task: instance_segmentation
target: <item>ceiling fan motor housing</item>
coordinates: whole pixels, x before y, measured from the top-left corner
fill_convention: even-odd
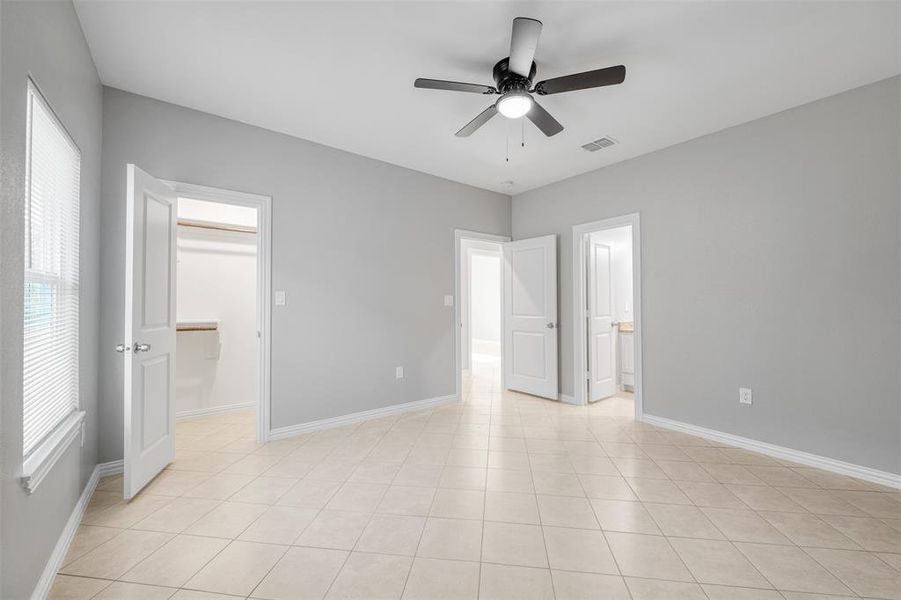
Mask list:
[[[533,60],[528,79],[509,70],[509,56],[497,62],[493,68],[493,77],[495,81],[498,92],[502,94],[514,90],[521,90],[528,91],[535,76],[537,71],[537,65]]]

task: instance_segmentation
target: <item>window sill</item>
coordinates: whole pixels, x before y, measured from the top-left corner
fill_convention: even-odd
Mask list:
[[[74,411],[58,426],[54,432],[35,449],[24,461],[21,482],[28,494],[32,494],[56,463],[63,455],[81,431],[85,415],[85,411]]]

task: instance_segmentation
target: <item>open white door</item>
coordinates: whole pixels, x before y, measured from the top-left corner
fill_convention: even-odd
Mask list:
[[[594,401],[614,395],[616,391],[615,369],[616,365],[614,326],[614,311],[612,272],[612,248],[598,240],[596,234],[590,234],[588,241],[588,331],[589,401]]]
[[[175,420],[174,415],[176,322],[176,198],[172,189],[132,164],[127,164],[125,343],[120,349],[125,356],[124,397],[125,401],[124,480],[124,497],[129,500],[174,459]]]
[[[557,349],[557,284],[556,235],[540,237],[504,243],[504,333],[503,356],[506,388],[556,400],[558,396]]]

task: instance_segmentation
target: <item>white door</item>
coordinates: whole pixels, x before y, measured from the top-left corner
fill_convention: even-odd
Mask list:
[[[611,396],[616,393],[616,367],[614,309],[612,273],[612,247],[598,241],[596,235],[590,234],[588,242],[588,349],[589,379],[589,401],[594,401]]]
[[[537,238],[513,241],[504,244],[504,332],[503,359],[505,374],[506,388],[557,400],[558,395],[557,350],[557,284],[556,235],[550,235]]]
[[[124,476],[124,497],[131,498],[174,459],[175,420],[174,415],[176,317],[176,198],[172,189],[132,164],[127,164],[125,341],[124,345],[125,365],[124,389],[125,407]]]

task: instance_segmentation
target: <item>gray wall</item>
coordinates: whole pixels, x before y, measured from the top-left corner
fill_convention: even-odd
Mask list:
[[[644,412],[896,473],[901,472],[901,379],[901,237],[899,167],[901,79],[896,77],[522,194],[513,198],[513,232],[515,240],[554,232],[559,235],[560,379],[563,394],[572,394],[572,225],[635,212],[641,212],[644,387]],[[741,408],[737,400],[739,386],[753,387],[754,406]]]
[[[454,293],[454,228],[462,228],[500,234],[510,234],[510,198],[287,136],[117,90],[104,89],[103,188],[101,372],[103,406],[101,452],[103,461],[122,457],[122,360],[112,349],[123,339],[125,164],[132,161],[156,177],[273,196],[272,288],[287,291],[287,307],[272,307],[272,427],[279,427],[455,393],[453,308],[443,306],[443,295]],[[404,365],[406,379],[395,380],[395,366]]]
[[[0,166],[2,173],[0,213],[0,238],[2,242],[2,261],[0,265],[0,374],[2,401],[0,440],[2,447],[2,479],[0,483],[0,598],[13,600],[29,597],[95,464],[97,456],[98,425],[97,380],[99,281],[99,218],[102,89],[71,2],[4,2],[0,2]],[[84,448],[74,443],[31,497],[20,487],[22,428],[23,216],[26,107],[26,75],[31,74],[81,150],[80,349],[81,406],[87,413],[87,433]]]

